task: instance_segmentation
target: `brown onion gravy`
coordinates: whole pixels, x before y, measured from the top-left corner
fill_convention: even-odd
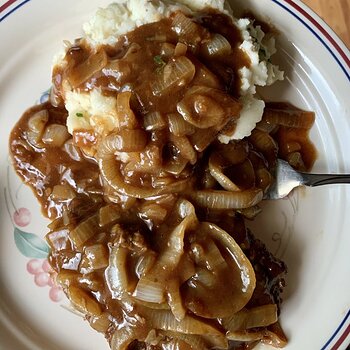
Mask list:
[[[135,332],[135,340],[128,348],[143,349],[143,343],[149,330],[140,320],[138,314],[148,315],[145,310],[150,306],[146,302],[137,304],[131,295],[122,299],[113,297],[106,276],[106,269],[111,263],[111,256],[116,245],[125,256],[124,263],[130,290],[137,286],[140,261],[156,259],[166,247],[171,232],[181,220],[176,212],[176,204],[179,199],[191,200],[191,192],[201,190],[221,191],[222,187],[212,179],[207,162],[214,161],[223,168],[222,172],[243,190],[256,189],[266,191],[273,180],[273,167],[278,156],[287,160],[298,169],[309,170],[317,155],[308,135],[314,116],[308,115],[311,124],[303,128],[270,123],[277,114],[284,112],[297,115],[304,112],[288,104],[266,104],[272,113],[266,115],[251,136],[226,146],[215,140],[218,131],[213,125],[207,129],[214,134],[207,146],[197,151],[196,158],[187,162],[182,174],[175,179],[184,178],[187,182],[179,193],[167,193],[151,199],[135,198],[118,193],[107,184],[101,173],[95,152],[86,152],[102,142],[100,137],[91,130],[76,130],[72,136],[61,132],[62,142],[43,141],[42,134],[50,126],[66,126],[67,112],[62,105],[62,82],[66,79],[79,90],[88,91],[98,88],[107,96],[115,96],[125,90],[132,92],[131,107],[138,119],[136,130],[146,134],[146,144],[152,143],[162,151],[160,168],[177,161],[179,151],[176,144],[169,142],[173,134],[166,128],[159,132],[145,131],[141,119],[149,112],[176,113],[177,106],[191,86],[158,96],[152,93],[151,83],[173,54],[176,45],[180,40],[188,46],[185,55],[203,75],[195,75],[193,85],[206,83],[233,99],[238,99],[240,83],[237,69],[250,64],[249,59],[238,48],[241,39],[240,34],[227,17],[213,13],[207,13],[193,18],[197,31],[190,37],[181,37],[172,27],[173,18],[142,26],[120,38],[115,46],[100,48],[105,52],[96,58],[85,43],[78,41],[67,51],[65,67],[55,68],[53,75],[53,106],[50,102],[33,107],[25,112],[11,133],[10,146],[14,167],[25,183],[29,185],[42,205],[43,213],[51,219],[47,240],[51,248],[50,262],[57,274],[57,279],[75,306],[84,313],[93,328],[105,334],[109,342],[120,328]],[[250,217],[249,208],[237,211],[208,208],[194,204],[199,223],[209,222],[218,226],[234,238],[254,268],[256,283],[254,293],[245,307],[249,309],[269,304],[280,306],[286,268],[285,264],[273,256],[245,227],[245,217]],[[221,270],[213,287],[201,293],[188,282],[192,270],[201,271],[202,265],[196,260],[193,246],[208,252],[213,241],[190,228],[184,239],[184,253],[178,265],[163,281],[170,284],[176,280],[189,314],[210,314],[215,307],[224,309],[230,298],[235,298],[236,279],[235,266],[229,264]],[[213,58],[206,55],[202,48],[213,32],[225,36],[232,48],[230,54]],[[136,187],[153,186],[155,178],[135,171],[133,176],[126,178],[126,165],[121,164],[121,171],[125,182]],[[88,60],[101,59],[107,55],[107,65],[80,82]],[[272,332],[285,342],[285,337],[277,322],[262,329],[266,332]],[[224,334],[223,326],[216,317],[204,319],[209,326]],[[37,112],[45,113],[45,127],[32,125]],[[254,342],[230,344],[235,348],[250,349]],[[218,253],[228,261],[228,251],[218,245]],[[79,232],[82,222],[89,226],[82,239]],[[169,57],[164,53],[167,49],[172,52]],[[171,333],[164,333],[168,342]],[[79,305],[79,300],[84,300],[85,305]]]

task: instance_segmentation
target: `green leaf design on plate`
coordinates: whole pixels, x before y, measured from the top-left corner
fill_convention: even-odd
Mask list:
[[[38,236],[32,233],[25,232],[15,227],[14,232],[14,237],[15,243],[18,249],[24,256],[32,258],[47,258],[49,253],[50,249],[47,243],[42,239]]]

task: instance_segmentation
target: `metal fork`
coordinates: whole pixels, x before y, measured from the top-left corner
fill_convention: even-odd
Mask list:
[[[350,183],[350,174],[315,174],[309,173],[299,172],[295,170],[290,166],[288,162],[278,159],[277,163],[275,177],[276,175],[276,181],[266,194],[264,198],[267,199],[280,199],[287,196],[294,188],[303,185],[312,187],[330,184],[341,184]]]

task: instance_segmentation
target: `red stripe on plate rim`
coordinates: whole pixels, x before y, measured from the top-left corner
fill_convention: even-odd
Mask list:
[[[18,0],[10,0],[8,1],[1,6],[0,7],[0,13],[7,9],[7,8],[15,2]]]
[[[340,55],[348,67],[350,69],[350,59],[348,56],[334,39],[324,27],[314,18],[305,10],[297,4],[292,0],[283,0],[291,6],[298,12],[300,13],[312,23],[328,40],[337,51]],[[350,332],[350,325],[348,325],[346,329],[331,349],[332,350],[337,350],[346,339]],[[10,6],[18,0],[9,0],[0,6],[0,14],[4,11]]]
[[[313,18],[311,14],[302,8],[292,0],[283,0],[287,3],[293,7],[294,9],[300,13],[305,17],[323,34],[337,51],[343,59],[348,67],[349,69],[350,67],[350,59],[349,57],[343,50],[336,41],[324,27],[314,18]]]
[[[343,343],[346,339],[350,332],[350,324],[349,324],[342,335],[340,337],[331,349],[332,350],[338,350],[339,348]]]

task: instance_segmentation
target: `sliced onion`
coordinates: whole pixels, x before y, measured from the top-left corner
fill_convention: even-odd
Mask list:
[[[179,151],[181,156],[185,159],[187,160],[193,165],[196,163],[197,159],[197,153],[194,149],[192,145],[186,136],[178,137],[180,136],[169,135],[169,139]]]
[[[120,246],[112,246],[110,249],[109,264],[105,271],[105,277],[106,283],[113,299],[121,299],[125,293],[129,292],[133,289],[128,277],[127,265],[128,249]]]
[[[219,268],[211,272],[215,278],[211,278],[211,276],[203,271],[191,279],[184,290],[184,297],[187,308],[197,315],[206,318],[220,318],[227,317],[241,310],[250,300],[255,289],[256,281],[254,270],[249,260],[235,241],[228,233],[217,226],[206,222],[201,222],[197,230],[200,232],[205,245],[207,237],[219,245],[222,251],[227,253],[224,266],[220,265]],[[227,283],[224,290],[219,292],[218,279]],[[215,302],[215,297],[221,299]]]
[[[182,56],[186,55],[187,49],[187,45],[183,43],[179,42],[176,45],[175,49],[174,54],[175,57]]]
[[[98,229],[98,220],[97,216],[92,216],[82,222],[70,232],[70,236],[69,234],[71,240],[78,249],[82,247],[86,241],[87,241],[92,237],[93,237]]]
[[[156,111],[155,112],[151,112],[145,115],[144,118],[144,126],[145,130],[149,131],[158,130],[164,129],[166,127],[166,123],[163,117],[160,112]]]
[[[151,303],[156,303],[160,304],[165,302],[165,287],[164,283],[158,282],[157,278],[153,278],[153,275],[149,277],[147,275],[141,277],[133,293],[134,297],[139,300]]]
[[[191,193],[191,197],[194,202],[199,206],[206,207],[212,209],[240,209],[247,208],[253,206],[257,204],[262,200],[263,196],[263,192],[259,189],[254,189],[250,190],[236,192],[232,192],[216,190],[208,190],[196,191]]]
[[[106,246],[100,243],[99,244],[89,245],[91,246],[86,246],[84,252],[84,256],[81,263],[80,264],[80,270],[81,272],[84,267],[85,269],[86,270],[82,273],[92,272],[94,270],[105,268],[108,266],[108,252]]]
[[[222,123],[225,116],[225,112],[221,105],[211,97],[203,94],[196,94],[187,94],[177,105],[177,111],[181,114],[185,121],[198,128],[202,129],[206,129],[213,126],[219,125]]]
[[[72,69],[69,70],[68,75],[68,80],[71,85],[73,89],[76,88],[86,81],[96,73],[103,69],[107,65],[108,59],[107,55],[104,49],[100,48],[97,52],[90,55],[88,59]]]
[[[120,128],[135,129],[138,127],[138,123],[134,113],[131,108],[130,105],[130,101],[132,94],[130,91],[124,91],[117,94],[117,113],[118,121],[117,119],[118,124],[117,127]]]
[[[60,147],[70,138],[70,134],[69,134],[67,129],[66,126],[58,124],[51,124],[46,127],[46,128],[42,136],[42,140],[45,144],[56,147]]]
[[[186,253],[181,259],[179,263],[178,267],[180,282],[182,284],[193,276],[194,276],[196,272],[195,268],[194,263],[189,257]]]
[[[179,322],[174,316],[171,311],[163,310],[154,310],[146,308],[141,308],[143,309],[139,311],[141,315],[146,318],[150,326],[157,329],[182,333],[187,334],[193,334],[202,335],[204,334],[221,336],[222,334],[220,331],[211,325],[191,316],[187,315]]]
[[[201,269],[197,269],[196,273],[191,280],[200,282],[203,286],[209,288],[213,288],[217,282],[216,276],[210,271],[206,269],[200,268]]]
[[[228,122],[232,122],[239,117],[242,106],[240,102],[236,100],[231,96],[223,91],[218,89],[214,89],[206,86],[198,86],[194,85],[186,93],[182,101],[177,104],[177,111],[183,116],[185,120],[199,128],[207,128],[212,127],[217,131],[221,131]]]
[[[73,140],[72,139],[68,139],[65,143],[64,145],[64,149],[69,156],[74,160],[77,161],[81,161],[83,156],[79,148],[73,144]]]
[[[249,152],[249,148],[248,143],[244,141],[241,141],[237,143],[231,142],[227,144],[220,144],[215,147],[215,149],[219,155],[229,162],[230,165],[236,165],[244,162],[245,160],[248,156]]]
[[[175,32],[182,40],[189,44],[195,45],[202,39],[199,35],[199,28],[200,28],[196,23],[179,11],[178,10],[173,18],[172,27],[172,28]]]
[[[210,40],[206,42],[205,43],[202,47],[206,53],[210,56],[225,56],[230,54],[232,50],[231,46],[228,40],[223,36],[220,34],[216,33],[214,34],[213,34]]]
[[[203,152],[215,139],[218,133],[213,126],[212,128],[204,129],[197,129],[194,134],[189,136],[190,141],[195,149],[195,150],[199,152]]]
[[[151,83],[152,90],[154,95],[159,96],[163,95],[166,92],[171,89],[173,93],[173,91],[177,89],[182,88],[191,82],[195,74],[195,67],[191,61],[185,56],[180,56],[168,62],[168,63],[164,68],[161,75],[157,79]]]
[[[263,327],[268,326],[276,322],[278,318],[277,313],[277,308],[276,304],[268,304],[248,309],[244,309],[234,314],[230,317],[222,319],[221,323],[227,331],[235,331],[242,330],[259,327]]]
[[[310,129],[314,123],[315,119],[315,114],[312,112],[304,111],[296,109],[277,109],[265,107],[263,116],[263,120],[264,120],[273,125],[277,125],[276,124],[294,128],[301,128]]]
[[[249,138],[249,140],[253,145],[255,148],[261,151],[267,160],[270,166],[274,165],[276,161],[278,150],[278,146],[276,142],[269,134],[257,129],[254,129],[251,134]]]
[[[182,220],[172,231],[169,236],[166,247],[160,254],[151,270],[145,275],[141,277],[133,294],[137,299],[159,303],[164,302],[165,282],[167,277],[178,265],[184,253],[184,236],[187,229],[197,224],[197,220],[194,208],[192,204],[186,200],[182,200],[178,202],[177,207],[178,214]],[[146,299],[147,298],[152,298],[152,300]]]
[[[84,315],[93,316],[93,317],[101,315],[102,311],[100,304],[95,300],[91,294],[86,291],[82,289],[72,285],[67,288],[67,294],[69,299],[77,310],[83,313]]]
[[[137,324],[134,326],[127,326],[116,329],[111,338],[110,344],[111,350],[128,350],[130,344],[135,340],[144,341],[146,337],[148,332],[148,327],[145,325]]]
[[[177,338],[185,342],[190,345],[192,350],[209,350],[209,347],[207,342],[203,340],[203,336],[196,335],[192,335],[175,332],[169,331],[164,331],[162,334],[171,338]],[[208,338],[210,339],[215,336],[212,335]],[[225,338],[224,336],[221,337]]]
[[[209,164],[209,170],[211,175],[225,190],[234,192],[236,191],[240,191],[239,187],[235,184],[223,173],[222,168],[220,163],[222,163],[218,154],[214,153],[210,156],[208,166]]]
[[[153,222],[157,224],[159,224],[164,221],[168,213],[166,209],[163,207],[157,204],[153,203],[147,203],[143,204],[139,211],[140,215],[144,218]]]
[[[120,130],[119,132],[115,133],[109,135],[103,139],[99,146],[99,156],[107,156],[113,154],[118,151],[119,152],[140,152],[146,147],[147,141],[147,136],[144,130],[138,129],[132,130]]]
[[[167,300],[173,314],[177,321],[180,321],[185,317],[186,311],[183,304],[180,292],[180,284],[178,279],[174,278],[168,280],[166,288]]]
[[[196,73],[192,82],[193,85],[209,87],[216,89],[222,89],[222,87],[220,81],[215,74],[210,71],[206,66],[198,61],[197,63],[196,61]]]
[[[75,192],[68,184],[63,184],[65,185],[55,185],[52,190],[52,192],[50,196],[53,200],[62,201],[72,200],[72,199],[76,197],[76,193]]]
[[[244,209],[238,210],[239,213],[249,220],[253,220],[262,210],[258,205]]]
[[[100,315],[92,318],[89,320],[90,326],[97,331],[103,333],[104,335],[107,331],[111,323],[110,317],[112,316],[106,312],[105,312]]]
[[[182,116],[178,113],[170,113],[172,114],[168,114],[168,118],[169,128],[170,132],[176,136],[181,136],[190,135],[194,133],[195,132],[195,128],[189,123],[184,120]]]
[[[238,341],[242,341],[247,342],[256,341],[260,340],[263,343],[272,346],[276,348],[284,348],[287,344],[287,340],[285,336],[282,331],[280,332],[276,332],[268,329],[260,331],[232,331],[234,332],[229,331],[226,335],[228,340]]]
[[[210,239],[206,239],[206,250],[204,258],[206,267],[211,271],[217,271],[226,267],[227,267],[227,264],[220,251],[214,241]]]
[[[139,187],[133,186],[125,182],[121,173],[120,172],[119,163],[112,158],[104,159],[103,158],[99,160],[99,165],[102,177],[114,190],[123,195],[126,195],[135,198],[142,198],[153,197],[169,193],[175,193],[182,192],[187,186],[188,180],[179,180],[166,187],[158,188],[143,187]]]
[[[167,172],[176,176],[179,176],[183,171],[186,167],[189,161],[181,156],[179,156],[175,158],[177,159],[173,159],[168,162],[163,166],[163,170]]]
[[[99,227],[103,227],[116,221],[120,219],[122,214],[119,206],[112,204],[102,207],[99,211]]]
[[[146,250],[146,251],[139,259],[136,265],[136,267],[135,272],[139,279],[143,276],[148,273],[148,272],[154,264],[156,259],[156,253],[150,250]]]
[[[28,128],[32,131],[36,133],[40,134],[44,131],[46,123],[48,122],[49,118],[49,114],[48,110],[44,109],[37,112],[33,115],[32,115],[28,121]]]

